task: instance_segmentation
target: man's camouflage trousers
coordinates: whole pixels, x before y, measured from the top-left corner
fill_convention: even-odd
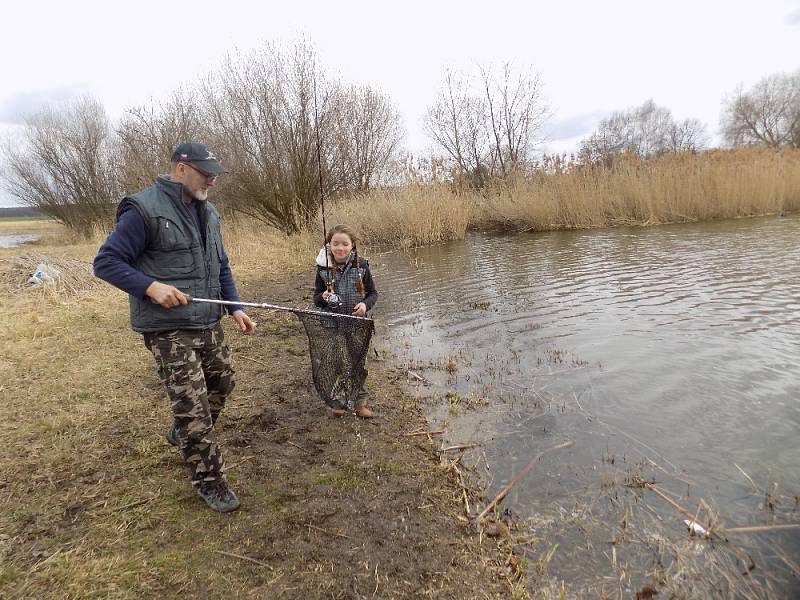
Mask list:
[[[144,334],[144,343],[155,357],[159,376],[167,391],[171,402],[175,428],[180,442],[180,448],[187,465],[194,485],[222,478],[223,459],[219,448],[212,435],[212,428],[234,386],[233,371],[230,360],[230,351],[224,340],[223,330],[219,324],[204,330],[178,330]]]

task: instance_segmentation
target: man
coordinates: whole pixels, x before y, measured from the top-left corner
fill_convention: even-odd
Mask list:
[[[220,323],[223,313],[222,305],[190,302],[193,297],[240,301],[222,241],[218,211],[207,201],[208,193],[225,169],[204,144],[182,143],[177,146],[171,158],[171,174],[157,178],[153,186],[123,199],[118,207],[116,227],[103,244],[94,260],[94,275],[129,293],[131,328],[143,334],[145,344],[155,357],[159,375],[167,390],[175,422],[165,436],[171,444],[180,448],[199,496],[215,511],[226,512],[239,508],[239,500],[224,480],[222,454],[210,432],[234,386],[229,350]],[[240,306],[230,306],[229,311],[242,333],[248,336],[254,332],[255,324]]]

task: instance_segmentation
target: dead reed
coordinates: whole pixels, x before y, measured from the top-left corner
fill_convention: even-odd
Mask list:
[[[447,185],[424,186],[410,185],[399,188],[378,190],[343,200],[332,206],[327,217],[328,224],[339,222],[352,226],[360,233],[367,244],[380,247],[405,249],[413,247],[429,245],[444,241],[463,238],[467,230],[472,212],[470,197],[454,194]]]
[[[470,227],[482,225],[518,231],[522,230],[537,231],[560,229],[577,229],[624,225],[650,225],[743,217],[791,212],[800,208],[800,151],[779,151],[751,150],[716,151],[699,154],[675,154],[648,160],[629,158],[618,161],[613,168],[577,167],[559,167],[553,171],[546,169],[526,176],[494,183],[485,199],[476,203],[477,211]]]

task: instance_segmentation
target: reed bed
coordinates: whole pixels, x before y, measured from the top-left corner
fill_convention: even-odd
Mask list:
[[[796,211],[800,208],[800,150],[775,151],[754,149],[742,149],[733,151],[718,150],[699,154],[674,154],[646,160],[626,156],[610,167],[582,166],[561,161],[547,161],[539,168],[528,173],[494,181],[480,192],[449,183],[413,184],[340,198],[327,207],[327,224],[344,223],[354,228],[367,245],[387,249],[404,249],[464,238],[468,230],[491,229],[513,232],[595,228],[614,226],[641,226],[779,214]],[[319,219],[304,235],[313,240],[321,239],[322,223]]]
[[[697,155],[675,154],[648,160],[629,158],[620,160],[611,168],[589,167],[559,167],[553,172],[542,171],[493,184],[484,198],[476,202],[477,209],[470,227],[492,226],[514,231],[529,230],[579,229],[625,225],[650,225],[766,215],[796,211],[800,206],[800,151],[737,150],[709,152]]]
[[[473,201],[469,196],[453,193],[448,185],[439,184],[430,186],[410,185],[398,188],[377,190],[341,200],[331,207],[327,216],[327,224],[344,223],[356,229],[366,243],[372,246],[403,249],[434,244],[439,242],[463,238],[468,228],[473,212]]]

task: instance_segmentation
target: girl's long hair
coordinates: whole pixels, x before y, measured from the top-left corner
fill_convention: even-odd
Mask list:
[[[364,295],[365,293],[365,287],[363,282],[357,245],[358,237],[350,227],[340,224],[336,224],[328,232],[325,239],[326,245],[329,245],[332,239],[335,234],[343,234],[348,236],[353,246],[357,277],[356,289],[359,294]]]

